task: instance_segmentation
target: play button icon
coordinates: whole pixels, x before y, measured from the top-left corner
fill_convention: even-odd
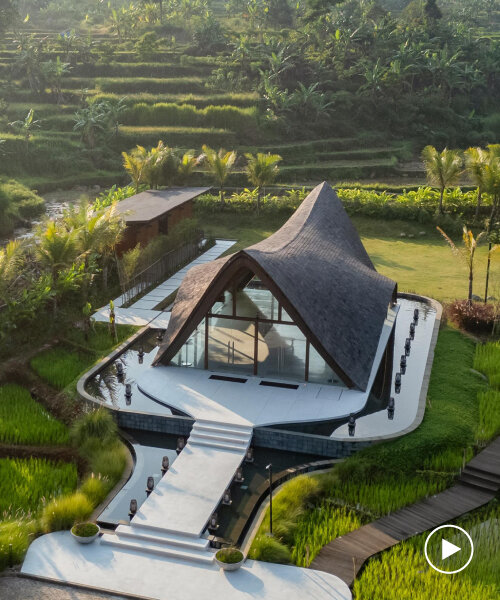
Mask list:
[[[443,539],[441,543],[442,544],[441,555],[441,559],[444,560],[455,554],[460,551],[461,551],[461,548],[450,542],[444,539]]]
[[[472,560],[474,549],[472,540],[470,536],[465,530],[458,526],[454,525],[443,525],[431,531],[426,540],[424,550],[426,560],[433,569],[444,574],[452,574],[460,572],[468,566]]]

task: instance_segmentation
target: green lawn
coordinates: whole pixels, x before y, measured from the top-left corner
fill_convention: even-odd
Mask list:
[[[465,265],[452,255],[450,249],[434,227],[413,222],[385,221],[358,217],[353,219],[366,248],[378,270],[398,282],[399,290],[415,292],[433,297],[441,301],[466,297],[468,288],[467,271]],[[287,219],[287,215],[262,215],[258,217],[251,214],[218,213],[211,215],[204,214],[201,220],[205,234],[239,241],[229,252],[234,252],[267,237],[282,225]],[[479,247],[476,256],[476,276],[474,291],[478,296],[483,296],[486,267],[486,247]],[[490,280],[490,294],[500,298],[500,255],[496,254],[493,259]],[[400,233],[413,234],[414,238],[401,238]],[[425,232],[425,236],[420,236],[421,231]]]

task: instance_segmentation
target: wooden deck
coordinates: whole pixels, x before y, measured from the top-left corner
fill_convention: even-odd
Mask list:
[[[500,489],[500,436],[467,464],[456,484],[443,492],[400,510],[336,539],[324,546],[310,566],[313,569],[324,571],[337,576],[351,586],[363,564],[368,558],[406,539],[444,524],[489,502]]]

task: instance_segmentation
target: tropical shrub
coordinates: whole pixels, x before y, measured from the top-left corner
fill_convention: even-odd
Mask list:
[[[470,302],[467,300],[458,300],[447,306],[447,312],[448,317],[460,327],[468,331],[475,333],[491,333],[495,322],[498,318],[493,304],[485,304],[481,302]]]

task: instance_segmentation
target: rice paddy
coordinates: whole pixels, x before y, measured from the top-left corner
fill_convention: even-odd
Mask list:
[[[33,458],[25,459],[3,458],[0,462],[0,514],[21,510],[27,513],[37,513],[43,505],[54,497],[71,492],[77,487],[77,470],[74,464],[50,461],[45,459]]]
[[[55,419],[39,404],[33,399],[27,389],[14,384],[0,385],[0,442],[11,444],[46,445],[59,445],[68,443],[68,430],[64,425]]]
[[[354,599],[359,600],[450,600],[461,598],[468,600],[498,600],[500,593],[500,587],[498,579],[498,566],[500,562],[500,510],[497,504],[485,511],[480,511],[471,517],[459,520],[458,524],[471,534],[474,541],[474,559],[465,570],[455,575],[445,576],[433,570],[426,562],[423,550],[427,534],[420,535],[396,546],[369,561],[353,587]],[[458,555],[449,558],[446,568],[450,570],[461,567],[464,559]],[[447,535],[447,539],[453,543],[454,537]]]

